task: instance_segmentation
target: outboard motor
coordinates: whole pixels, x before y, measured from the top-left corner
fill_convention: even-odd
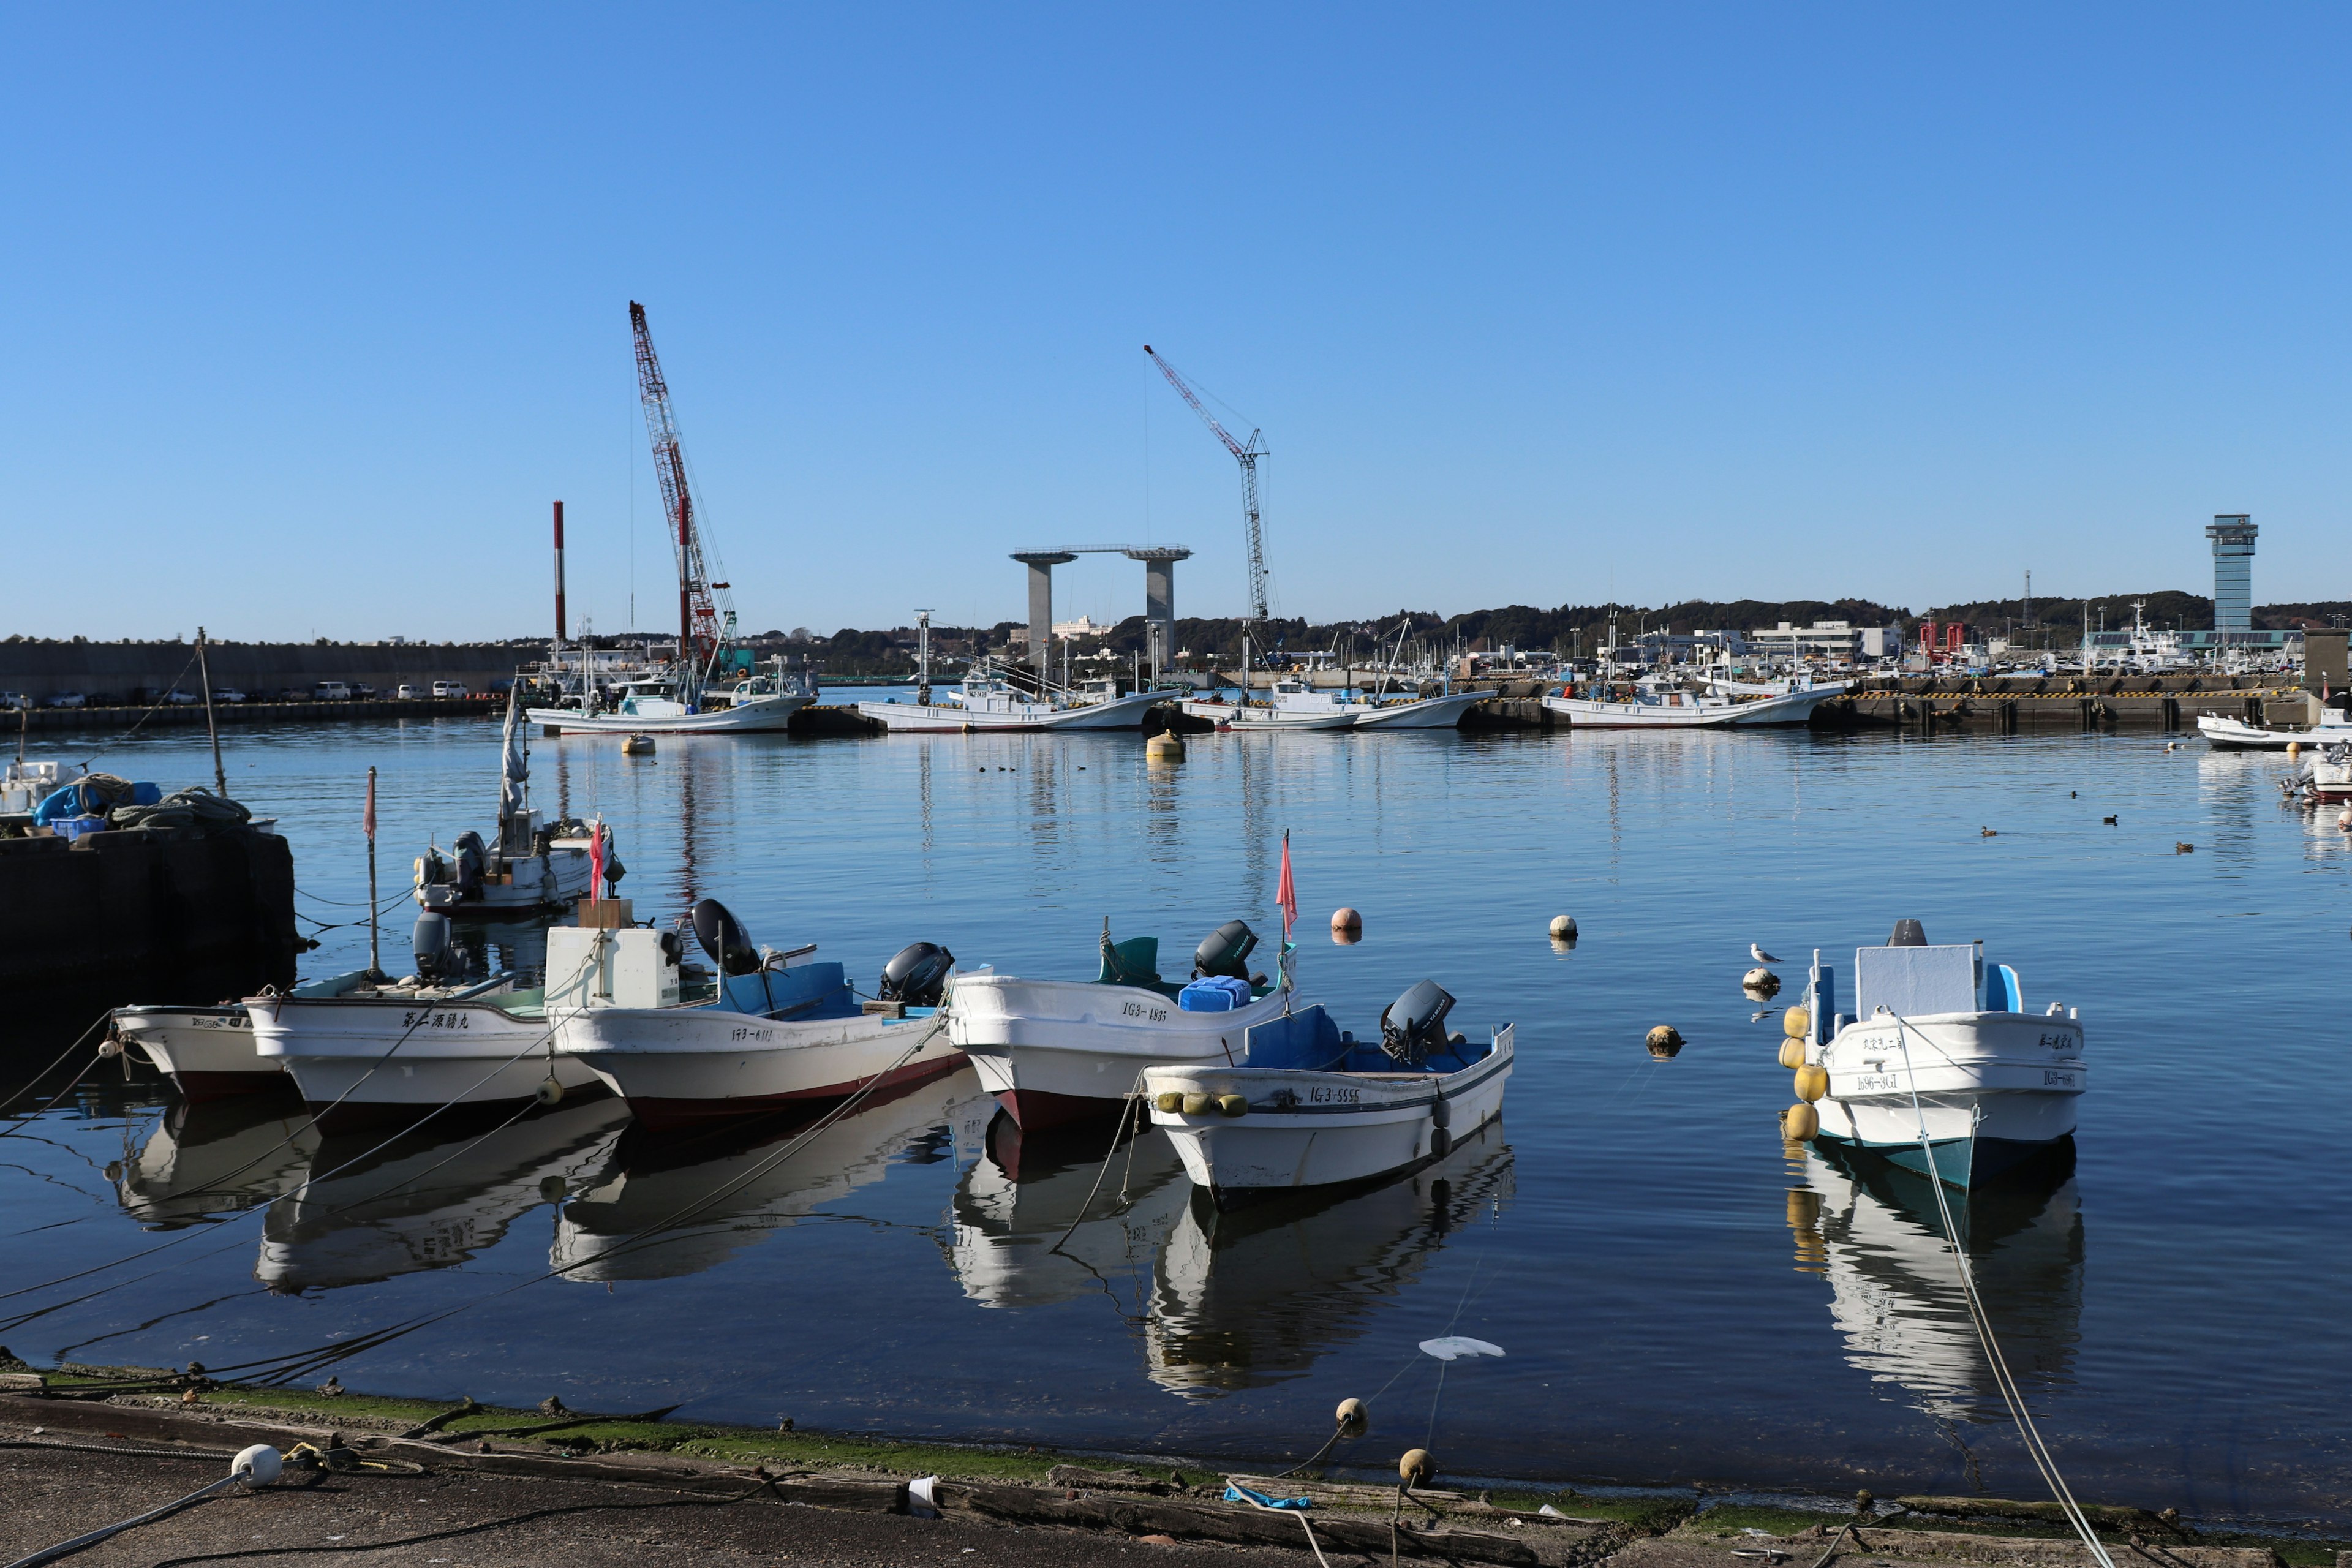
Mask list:
[[[455,863],[454,885],[460,900],[479,897],[483,886],[486,859],[485,845],[478,833],[469,830],[458,836],[453,846]]]
[[[904,948],[888,962],[881,974],[877,991],[880,999],[917,1006],[938,1006],[940,1003],[946,980],[954,962],[954,955],[945,948],[928,942],[919,942]]]
[[[1450,1044],[1444,1026],[1455,999],[1431,980],[1417,983],[1384,1011],[1381,1018],[1382,1052],[1404,1066],[1417,1066],[1433,1050],[1443,1050]]]
[[[1234,920],[1223,924],[1198,946],[1193,962],[1192,977],[1224,976],[1250,980],[1245,962],[1259,940],[1244,921]]]
[[[454,973],[455,955],[451,948],[451,921],[446,914],[427,911],[419,915],[415,924],[412,941],[416,974],[426,981],[440,981]]]
[[[703,899],[694,905],[691,913],[692,924],[700,945],[724,976],[758,973],[762,962],[738,921],[722,903],[713,899]]]
[[[1923,947],[1928,945],[1921,921],[1908,918],[1896,921],[1887,945],[1891,947]]]

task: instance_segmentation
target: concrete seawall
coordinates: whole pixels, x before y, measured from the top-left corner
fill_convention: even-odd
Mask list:
[[[213,707],[214,719],[222,726],[278,722],[348,721],[480,716],[504,713],[505,698],[479,696],[463,699],[224,703]],[[32,732],[142,728],[204,726],[207,719],[202,703],[154,707],[115,706],[75,709],[35,709],[15,714],[0,712],[0,740],[16,724]]]

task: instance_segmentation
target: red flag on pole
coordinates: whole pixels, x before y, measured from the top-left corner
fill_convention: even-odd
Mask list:
[[[1276,901],[1284,915],[1284,936],[1287,940],[1297,918],[1297,903],[1294,882],[1287,831],[1286,830],[1283,840],[1281,864],[1277,889]]]
[[[590,903],[601,902],[604,859],[604,827],[600,817],[592,827]]]
[[[372,766],[368,773],[365,804],[363,814],[363,832],[371,841],[375,837],[377,829],[376,794],[376,769]]]

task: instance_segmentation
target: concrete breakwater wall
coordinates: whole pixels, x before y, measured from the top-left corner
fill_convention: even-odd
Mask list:
[[[89,833],[71,841],[51,837],[0,838],[0,989],[16,994],[37,993],[51,1005],[71,1000],[92,1008],[121,1003],[214,1002],[293,982],[297,949],[293,861],[286,838],[248,829],[207,834],[194,828]]]
[[[247,690],[309,689],[321,679],[370,684],[387,695],[403,683],[459,680],[474,690],[487,690],[493,680],[512,679],[518,666],[544,658],[545,644],[263,644],[215,642],[206,647],[212,685]],[[0,690],[22,692],[37,700],[62,690],[129,700],[136,693],[177,689],[194,696],[202,692],[192,642],[106,642],[0,640]]]
[[[1913,677],[1861,682],[1844,697],[1822,704],[1812,721],[1816,727],[1880,726],[2004,731],[2032,729],[2076,731],[2114,726],[2193,730],[2199,716],[2210,715],[2273,723],[2306,723],[2316,716],[2317,700],[2297,686],[2284,683],[2257,685],[2226,678],[2128,675],[2095,677],[2055,677],[2027,680]]]
[[[214,706],[213,717],[221,725],[289,722],[472,717],[502,714],[506,705],[504,697],[476,696],[464,699],[225,703]],[[76,709],[37,709],[12,713],[0,711],[0,742],[11,728],[19,726],[32,732],[130,729],[135,724],[147,731],[173,726],[204,726],[207,721],[204,704],[198,702],[158,707],[102,706]]]

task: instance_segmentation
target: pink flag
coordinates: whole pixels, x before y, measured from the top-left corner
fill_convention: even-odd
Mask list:
[[[368,773],[366,795],[363,816],[363,830],[367,837],[372,840],[375,837],[377,827],[376,797],[376,768],[371,767]]]
[[[1285,938],[1288,938],[1297,915],[1297,903],[1293,877],[1287,831],[1283,838],[1282,858],[1276,901],[1284,914]]]
[[[600,819],[592,826],[591,868],[591,889],[589,897],[592,903],[601,901],[604,859],[604,827]]]

